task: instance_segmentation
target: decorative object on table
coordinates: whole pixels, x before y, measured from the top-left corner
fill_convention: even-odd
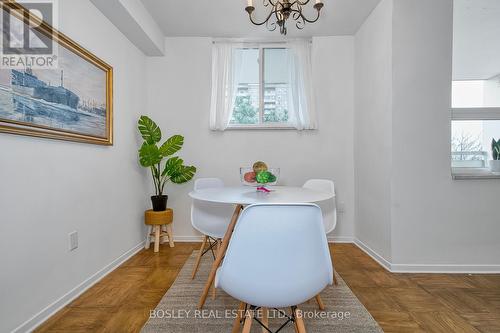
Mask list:
[[[147,116],[141,116],[138,122],[138,128],[144,141],[139,151],[139,161],[142,166],[150,169],[151,171],[156,194],[151,197],[154,211],[163,211],[166,209],[168,196],[163,194],[165,186],[168,181],[178,184],[185,183],[192,179],[196,171],[196,167],[192,166],[185,166],[183,160],[177,156],[172,156],[181,149],[184,141],[184,137],[180,135],[174,135],[169,138],[160,146],[157,146],[162,137],[161,131],[157,124]],[[162,167],[162,161],[169,156],[166,161]]]
[[[240,168],[240,172],[241,180],[244,185],[252,186],[256,186],[258,191],[269,192],[271,191],[266,188],[266,185],[276,185],[278,178],[280,170],[279,168],[268,168],[265,162],[260,161],[256,161],[252,167],[244,167]]]
[[[170,247],[174,247],[173,234],[172,228],[173,218],[173,210],[169,208],[163,211],[159,211],[147,210],[145,213],[145,218],[144,222],[148,227],[148,231],[146,239],[145,248],[148,250],[151,242],[151,237],[154,237],[154,252],[158,252],[160,243],[165,243],[165,237],[168,237]]]
[[[247,0],[247,6],[245,9],[249,16],[250,21],[255,25],[265,25],[269,31],[274,31],[278,25],[282,35],[287,35],[287,28],[286,24],[290,16],[295,22],[296,29],[303,29],[307,23],[314,23],[320,18],[320,12],[324,5],[321,0],[315,0],[313,7],[317,12],[316,18],[308,19],[303,13],[303,6],[306,6],[312,0],[295,0],[297,1],[289,0],[263,0],[264,7],[270,7],[270,11],[262,22],[258,22],[254,19],[253,14],[255,8],[253,4],[253,0]]]
[[[497,142],[493,137],[492,142],[492,158],[493,158],[490,162],[490,166],[491,172],[496,173],[500,173],[500,138]]]
[[[57,31],[48,23],[31,14],[29,10],[17,2],[2,2],[2,12],[4,20],[16,20],[20,25],[11,25],[11,30],[18,27],[22,37],[22,30],[30,31],[30,35],[35,34],[51,47],[46,49],[47,54],[29,55],[30,50],[19,51],[8,55],[8,59],[20,60],[9,66],[3,66],[0,70],[0,132],[47,138],[106,145],[112,145],[112,83],[113,71],[111,66],[63,34]],[[34,63],[18,62],[23,59],[21,55],[37,59]],[[43,65],[39,60],[50,59],[51,65]],[[5,32],[4,40],[13,34],[13,30],[9,33]]]

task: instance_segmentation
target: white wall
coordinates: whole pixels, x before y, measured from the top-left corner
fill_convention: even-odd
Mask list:
[[[397,0],[383,0],[357,33],[355,39],[355,150],[356,212],[355,234],[358,239],[373,250],[394,271],[499,271],[500,257],[498,203],[500,181],[452,181],[450,166],[450,121],[452,66],[452,41],[453,11],[452,0]]]
[[[60,30],[114,67],[114,146],[107,147],[0,134],[0,332],[9,332],[135,246],[143,240],[142,213],[149,205],[145,183],[149,184],[146,172],[138,166],[136,151],[139,144],[136,126],[138,115],[145,110],[145,58],[95,7],[85,0],[59,1],[60,16]],[[79,231],[79,248],[72,252],[68,251],[68,233],[75,230]]]
[[[223,132],[211,132],[208,127],[211,84],[211,38],[166,38],[166,57],[148,58],[148,111],[168,135],[179,133],[185,136],[185,145],[180,155],[188,162],[198,166],[197,177],[220,177],[229,185],[239,185],[239,166],[249,166],[254,160],[265,160],[270,166],[281,167],[280,184],[301,185],[309,178],[320,177],[334,179],[337,185],[338,201],[345,206],[345,212],[340,218],[336,236],[352,237],[353,233],[354,192],[352,138],[353,112],[353,37],[326,37],[313,39],[313,62],[320,128],[316,131],[274,130],[230,130]],[[191,238],[197,235],[191,227],[189,214],[190,200],[187,194],[193,186],[192,182],[182,185],[173,185],[168,188],[169,204],[175,211],[174,231],[177,237]]]
[[[499,271],[500,257],[498,202],[500,191],[500,181],[452,181],[450,173],[450,83],[452,77],[452,0],[399,0],[394,2],[394,33],[393,56],[394,60],[393,103],[393,218],[392,226],[393,263],[406,265],[466,265],[465,269],[474,270],[475,265],[495,265]],[[476,268],[484,270],[489,268],[484,266]]]
[[[500,44],[498,40],[500,33],[500,21],[498,18],[500,14],[500,1],[496,0],[454,0],[454,57],[453,80],[485,80],[499,74],[500,70],[500,57],[497,56],[500,52]]]
[[[367,19],[355,36],[355,105],[354,128],[356,200],[356,216],[355,233],[357,238],[367,246],[382,256],[387,260],[391,260],[391,183],[392,155],[392,119],[391,115],[392,105],[392,0],[383,0]]]

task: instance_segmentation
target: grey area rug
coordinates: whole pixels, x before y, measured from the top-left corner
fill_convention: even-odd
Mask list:
[[[239,302],[218,288],[215,300],[213,300],[211,290],[204,307],[201,311],[196,308],[213,260],[209,253],[203,256],[196,278],[191,281],[191,274],[198,251],[194,251],[180,272],[174,283],[161,300],[155,309],[151,309],[149,319],[141,331],[145,333],[184,333],[231,332],[234,316],[238,308]],[[308,333],[337,332],[348,333],[352,332],[361,333],[384,332],[337,273],[338,286],[329,286],[320,294],[326,307],[325,311],[320,311],[314,300],[302,304],[298,307],[303,311],[305,325]],[[277,330],[285,320],[277,310],[270,310],[270,327],[273,332]],[[293,323],[289,324],[279,332],[287,333],[295,332]],[[261,327],[254,319],[251,332],[263,332]]]

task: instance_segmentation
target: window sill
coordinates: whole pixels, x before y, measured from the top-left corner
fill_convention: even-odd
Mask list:
[[[296,130],[296,128],[291,125],[287,124],[271,124],[267,125],[231,125],[226,128],[226,130]]]
[[[479,180],[496,179],[500,179],[500,173],[493,173],[487,168],[452,168],[452,178],[455,180]]]

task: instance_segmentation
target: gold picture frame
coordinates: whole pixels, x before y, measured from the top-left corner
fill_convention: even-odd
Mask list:
[[[36,16],[29,14],[29,11],[20,4],[13,1],[2,2],[0,11],[3,16],[6,9],[10,15],[14,15],[25,24],[30,24],[35,29],[55,42],[64,52],[68,51],[70,56],[76,55],[79,61],[84,61],[85,66],[91,65],[95,67],[97,72],[102,71],[104,76],[100,85],[106,92],[100,91],[100,96],[106,100],[97,107],[90,103],[86,110],[92,110],[87,112],[80,111],[81,100],[79,96],[75,94],[78,98],[76,108],[66,111],[69,104],[58,110],[59,113],[66,112],[71,114],[73,122],[79,121],[83,118],[93,116],[92,122],[86,121],[88,131],[74,130],[76,126],[65,128],[61,126],[57,127],[49,126],[45,123],[30,122],[25,119],[4,118],[0,109],[0,132],[28,136],[104,145],[113,145],[113,68],[108,64],[77,43]],[[36,102],[43,102],[39,108],[43,108],[48,102],[25,95],[19,95],[11,88],[12,98],[17,97]],[[73,92],[63,86],[63,71],[61,68],[61,85],[57,87],[44,83],[45,87],[57,89],[63,88],[67,91]],[[98,135],[93,132],[93,123],[97,124],[95,130]],[[9,89],[5,89],[0,92],[9,93]],[[16,105],[16,111],[19,103],[15,104],[13,100],[12,105]],[[10,72],[12,81],[14,75]],[[0,68],[0,71],[9,69]],[[47,69],[48,72],[55,69]],[[11,81],[11,86],[15,85]]]

